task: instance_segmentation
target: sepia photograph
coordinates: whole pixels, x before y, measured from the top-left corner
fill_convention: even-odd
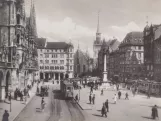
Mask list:
[[[0,0],[0,121],[151,121],[160,120],[161,114],[161,0]]]

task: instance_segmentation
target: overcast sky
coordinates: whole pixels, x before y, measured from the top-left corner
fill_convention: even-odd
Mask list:
[[[108,40],[108,38],[115,37],[122,41],[126,34],[131,31],[142,31],[146,24],[148,15],[148,20],[149,24],[161,24],[161,0],[35,0],[37,24],[38,33],[39,37],[46,37],[50,41],[65,41],[74,43],[76,49],[78,44],[79,39],[80,47],[84,50],[89,49],[89,51],[92,55],[93,43],[95,36],[97,24],[97,18],[98,10],[100,10],[100,30],[104,37]],[[26,0],[26,8],[28,13],[30,5],[30,0]]]

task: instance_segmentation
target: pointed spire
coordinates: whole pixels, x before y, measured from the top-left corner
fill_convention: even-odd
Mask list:
[[[146,23],[148,27],[148,16],[146,16]]]
[[[79,49],[79,39],[78,41],[78,51]]]
[[[37,37],[37,31],[36,20],[36,16],[35,5],[33,4],[35,4],[34,0],[31,0],[31,4],[30,13],[30,25],[32,29],[33,30],[31,30],[34,37]]]
[[[99,28],[100,30],[99,26],[100,28],[99,23],[99,19],[100,9],[98,12],[98,20],[97,29],[97,33],[100,33],[100,31]]]

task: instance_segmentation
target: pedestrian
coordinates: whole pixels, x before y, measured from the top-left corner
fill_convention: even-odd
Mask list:
[[[75,100],[78,101],[78,93],[75,97]]]
[[[94,105],[95,103],[95,94],[93,94],[92,101]]]
[[[43,113],[45,106],[45,102],[43,97],[41,101],[41,107]]]
[[[128,94],[126,91],[125,96],[125,100],[128,99],[129,101]]]
[[[16,90],[14,92],[14,99],[17,100],[18,93],[18,89],[16,87]]]
[[[9,114],[7,110],[6,109],[3,115],[2,121],[9,121]]]
[[[27,96],[24,96],[25,105],[27,102]]]
[[[23,101],[23,93],[24,92],[20,91],[20,101]]]
[[[153,119],[154,119],[158,118],[159,120],[158,113],[157,105],[154,105],[152,108],[152,114],[151,115]]]
[[[118,94],[119,100],[121,97],[121,91],[119,91]]]
[[[105,104],[107,111],[108,113],[109,111],[109,107],[108,98],[105,103]]]
[[[101,91],[101,95],[103,95],[103,88]]]
[[[117,100],[117,96],[116,93],[113,99],[114,99],[114,104],[116,104]]]
[[[89,97],[89,101],[91,105],[91,103],[92,97],[90,93]]]
[[[102,117],[105,115],[106,118],[107,116],[107,110],[105,104],[106,103],[103,103],[102,110],[101,109]]]
[[[37,95],[39,95],[39,86],[37,86]]]

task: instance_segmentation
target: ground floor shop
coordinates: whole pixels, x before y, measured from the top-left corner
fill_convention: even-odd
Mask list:
[[[40,79],[44,79],[49,80],[51,79],[56,80],[62,80],[66,78],[73,78],[73,73],[57,72],[49,72],[45,71],[47,72],[41,72],[39,73]]]

